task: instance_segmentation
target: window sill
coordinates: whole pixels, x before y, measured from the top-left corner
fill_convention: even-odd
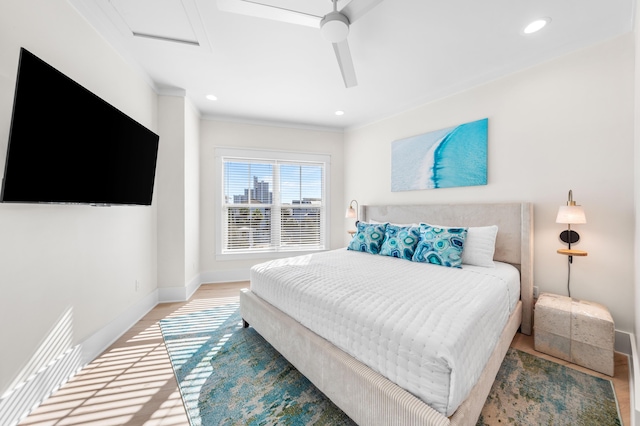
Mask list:
[[[313,250],[283,251],[275,252],[244,253],[216,253],[215,257],[215,261],[244,260],[265,259],[266,260],[291,257],[327,251],[327,249],[315,249]]]

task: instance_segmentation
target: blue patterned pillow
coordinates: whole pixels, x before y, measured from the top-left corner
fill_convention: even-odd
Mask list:
[[[451,267],[461,268],[463,247],[467,234],[467,228],[459,228],[437,227],[426,224],[420,224],[420,238],[414,254],[412,260],[418,262],[422,262]]]
[[[380,224],[372,224],[361,222],[356,223],[357,228],[357,232],[354,236],[347,249],[356,251],[367,252],[373,254],[378,254],[383,242],[385,233],[386,223]]]
[[[405,227],[388,224],[385,231],[385,237],[379,254],[408,260],[412,260],[417,243],[418,244],[420,233],[420,227],[404,226]]]

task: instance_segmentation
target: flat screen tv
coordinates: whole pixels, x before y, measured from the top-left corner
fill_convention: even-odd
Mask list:
[[[15,203],[51,203],[109,205],[150,205],[152,201],[159,139],[157,135],[23,48],[20,53],[11,124],[0,201]]]

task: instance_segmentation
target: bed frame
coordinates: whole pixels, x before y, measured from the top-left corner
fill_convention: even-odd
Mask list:
[[[380,222],[409,223],[425,222],[446,226],[476,226],[499,225],[494,259],[515,265],[521,272],[521,299],[502,332],[501,337],[478,381],[468,397],[452,416],[445,417],[414,396],[328,342],[270,304],[264,301],[247,289],[240,292],[240,308],[243,321],[249,324],[318,388],[359,425],[475,425],[503,359],[519,327],[523,334],[531,334],[533,305],[533,206],[529,203],[510,203],[506,204],[454,204],[361,206],[359,218],[364,221],[375,220]]]

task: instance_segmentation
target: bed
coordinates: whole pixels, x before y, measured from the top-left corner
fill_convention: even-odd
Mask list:
[[[424,222],[446,226],[466,226],[477,227],[497,225],[499,230],[496,238],[494,260],[505,264],[505,270],[518,268],[520,280],[519,300],[514,300],[504,317],[495,338],[495,345],[488,346],[483,368],[465,383],[459,381],[460,386],[451,381],[451,390],[467,384],[470,390],[456,391],[450,401],[427,403],[430,391],[428,385],[424,395],[411,384],[413,370],[409,369],[400,374],[405,380],[380,369],[378,365],[349,351],[343,338],[333,336],[334,344],[312,331],[321,316],[303,320],[285,305],[278,306],[277,298],[271,304],[264,299],[271,300],[266,284],[257,284],[268,280],[260,270],[264,265],[252,268],[252,289],[243,289],[240,295],[240,309],[243,320],[257,331],[339,407],[359,425],[471,425],[475,424],[502,360],[517,330],[527,334],[531,333],[533,293],[532,280],[532,205],[528,203],[510,203],[506,204],[471,204],[380,206],[360,206],[360,217],[363,222],[417,223]],[[279,271],[277,262],[313,262],[317,264],[332,262],[339,263],[334,251],[314,258],[302,256],[295,259],[270,262],[268,272]],[[418,267],[403,259],[377,258],[380,270],[372,272],[381,278],[384,271],[402,263],[413,268]],[[342,284],[331,289],[331,275],[323,285],[342,300],[348,295],[341,295]],[[348,273],[347,266],[335,266],[335,279]],[[403,305],[402,309],[392,308],[391,312],[415,310],[411,318],[421,311]],[[300,274],[293,281],[315,274],[296,267]],[[349,253],[350,257],[347,263],[358,264],[357,253]],[[438,269],[438,273],[451,269],[438,266],[422,265]],[[466,274],[478,273],[471,268],[462,267]],[[390,301],[388,305],[393,307],[393,295],[383,294]],[[493,313],[501,309],[483,308],[483,312]],[[345,334],[353,338],[354,328]],[[372,294],[383,290],[372,287]],[[461,299],[462,292],[452,298]],[[437,368],[433,368],[435,378],[438,374]],[[394,319],[393,325],[402,324]],[[362,253],[360,257],[374,255]],[[344,312],[350,311],[347,303]],[[406,334],[402,329],[397,334]],[[396,303],[407,303],[406,299]],[[356,294],[364,293],[361,288]]]

